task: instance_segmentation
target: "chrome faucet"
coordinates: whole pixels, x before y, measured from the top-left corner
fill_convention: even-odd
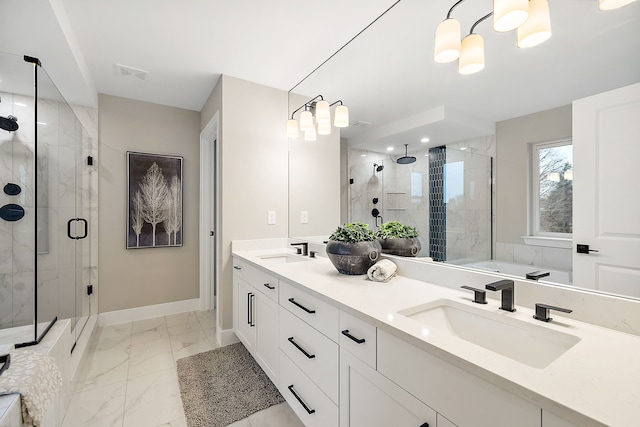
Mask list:
[[[298,254],[302,254],[303,256],[307,256],[308,254],[308,242],[300,242],[298,243],[291,243],[291,246],[302,246],[302,251],[300,248],[296,248]]]
[[[495,291],[501,291],[501,305],[500,309],[511,312],[515,312],[516,310],[514,306],[514,284],[513,280],[504,279],[499,281],[488,284],[484,287],[488,290]]]

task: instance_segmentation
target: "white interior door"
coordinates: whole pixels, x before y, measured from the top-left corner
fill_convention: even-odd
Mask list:
[[[575,101],[573,107],[574,178],[573,189],[573,232],[574,254],[573,258],[574,282],[577,286],[632,296],[640,297],[640,188],[638,174],[640,167],[640,83]],[[588,245],[592,253],[578,253],[577,244]]]

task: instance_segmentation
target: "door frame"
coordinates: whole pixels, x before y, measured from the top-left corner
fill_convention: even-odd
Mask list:
[[[220,194],[219,157],[219,112],[216,112],[200,134],[200,182],[199,231],[200,235],[199,244],[199,294],[200,310],[213,310],[219,306],[219,292],[216,292],[216,286],[219,282],[220,265],[219,256],[220,238],[218,230],[220,230],[219,199]],[[216,326],[219,331],[218,317],[216,313]],[[214,233],[212,245],[210,233],[212,230]]]

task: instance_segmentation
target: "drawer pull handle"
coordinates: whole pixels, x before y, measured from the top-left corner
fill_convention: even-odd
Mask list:
[[[348,328],[347,330],[343,330],[341,333],[345,336],[352,340],[358,344],[361,344],[365,342],[365,339],[363,338],[357,338],[350,334]]]
[[[234,266],[234,269],[239,270],[243,269],[239,266]]]
[[[299,303],[294,300],[294,298],[289,298],[288,301],[300,308],[306,312],[310,314],[313,314],[317,312],[315,310],[311,310],[305,307]]]
[[[252,313],[251,306],[251,293],[247,293],[247,324],[250,325],[251,325],[252,322],[251,317]]]
[[[251,327],[255,327],[255,323],[254,314],[255,309],[254,300],[255,294],[251,293],[250,295],[251,309],[251,321],[250,325]]]
[[[314,409],[310,409],[304,401],[298,395],[295,391],[293,387],[295,386],[289,384],[288,388],[293,395],[303,407],[309,415],[310,414],[316,413]]]
[[[264,286],[269,289],[272,290],[276,289],[275,288],[275,286],[272,286],[268,283],[264,283]]]
[[[292,344],[308,358],[311,359],[315,358],[316,356],[313,354],[308,353],[307,351],[294,341],[294,337],[290,337],[289,336],[288,341]]]

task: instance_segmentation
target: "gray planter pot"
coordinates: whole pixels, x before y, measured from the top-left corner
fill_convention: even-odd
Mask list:
[[[389,239],[379,239],[383,253],[407,257],[416,257],[420,251],[421,247],[420,241],[416,238],[393,238]]]
[[[361,275],[366,274],[368,269],[377,262],[380,256],[382,249],[378,240],[353,243],[344,242],[329,240],[326,246],[326,252],[328,257],[334,266],[341,274],[354,275]]]

